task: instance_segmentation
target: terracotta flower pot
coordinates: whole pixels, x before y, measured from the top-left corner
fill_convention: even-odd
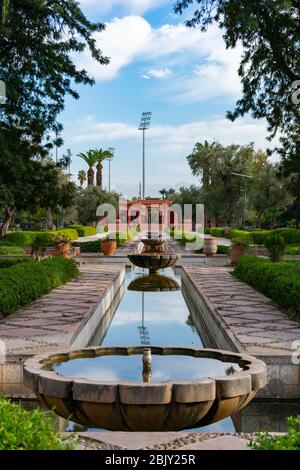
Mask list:
[[[64,258],[68,258],[70,255],[70,243],[64,243],[57,245],[55,248],[55,254],[59,256],[63,256]]]
[[[247,250],[247,246],[243,244],[238,244],[234,243],[231,248],[231,264],[237,264],[239,258],[245,254],[246,254]]]
[[[101,250],[105,256],[111,256],[115,251],[117,247],[117,243],[116,240],[101,240],[100,242]]]
[[[204,240],[203,253],[207,256],[214,256],[217,252],[217,239],[213,237],[209,238],[205,238]]]

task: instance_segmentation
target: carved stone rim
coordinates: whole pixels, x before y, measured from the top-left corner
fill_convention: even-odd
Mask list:
[[[227,361],[236,362],[245,370],[227,376],[202,378],[189,381],[171,381],[146,383],[123,381],[96,381],[74,377],[67,378],[60,376],[55,372],[44,369],[51,364],[77,358],[91,358],[104,355],[130,355],[142,353],[144,346],[103,347],[99,346],[75,350],[67,350],[37,356],[26,361],[24,368],[24,379],[26,384],[38,394],[60,398],[99,403],[113,403],[119,400],[122,403],[130,405],[139,404],[157,404],[170,403],[174,400],[179,403],[193,403],[211,400],[237,397],[254,392],[266,385],[267,368],[264,362],[246,354],[239,354],[221,350],[180,347],[165,347],[149,346],[153,354],[166,355],[184,355],[201,358],[206,357]]]

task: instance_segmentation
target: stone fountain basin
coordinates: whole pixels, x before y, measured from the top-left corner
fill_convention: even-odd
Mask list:
[[[160,254],[145,253],[141,254],[137,254],[127,255],[132,264],[139,267],[149,269],[151,273],[155,273],[162,269],[170,267],[174,265],[181,256],[174,254]]]
[[[160,292],[177,291],[181,289],[180,285],[178,283],[175,279],[165,276],[157,274],[151,274],[148,276],[138,277],[132,281],[128,286],[128,290],[132,291],[145,292]]]
[[[165,242],[165,240],[161,238],[154,238],[150,239],[146,238],[148,239],[141,239],[142,243],[147,246],[153,248],[157,246],[160,246],[164,244]]]
[[[220,350],[173,347],[158,347],[150,346],[152,354],[167,355],[180,355],[218,359],[226,362],[235,362],[244,370],[233,374],[220,377],[211,377],[188,381],[171,381],[148,383],[122,381],[118,382],[94,381],[81,378],[63,377],[50,369],[53,364],[73,359],[88,358],[106,355],[120,355],[143,354],[144,346],[126,347],[92,347],[79,350],[70,350],[37,356],[28,360],[24,367],[24,380],[26,385],[31,388],[47,407],[54,410],[60,416],[88,427],[107,429],[113,431],[176,431],[189,428],[204,426],[223,419],[236,413],[246,406],[253,398],[258,390],[266,385],[266,365],[261,361],[245,354],[238,354]]]

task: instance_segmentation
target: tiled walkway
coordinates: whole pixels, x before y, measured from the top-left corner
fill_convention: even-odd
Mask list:
[[[291,355],[292,341],[300,339],[300,323],[289,319],[286,313],[278,309],[271,300],[251,287],[233,277],[227,268],[204,268],[192,266],[184,268],[186,272],[198,291],[210,301],[217,313],[222,319],[240,344],[242,348],[250,354],[258,355],[262,354],[273,355]]]
[[[0,339],[5,342],[7,355],[27,355],[40,353],[61,347],[66,347],[71,344],[72,337],[90,317],[96,306],[105,295],[115,279],[123,269],[123,265],[89,265],[80,268],[81,274],[78,278],[58,288],[16,313],[0,321]]]

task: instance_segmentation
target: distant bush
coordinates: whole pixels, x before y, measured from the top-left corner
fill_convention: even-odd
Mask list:
[[[71,225],[67,227],[69,229],[73,229],[77,231],[79,237],[81,237],[92,236],[96,234],[96,227],[92,226],[85,226],[75,225]]]
[[[277,262],[281,260],[283,256],[285,248],[285,243],[283,237],[277,233],[273,232],[266,238],[265,243],[265,247],[269,250],[270,254],[270,258],[272,262]]]
[[[257,433],[255,441],[250,443],[250,447],[256,450],[300,450],[300,416],[295,417],[289,417],[287,420],[288,425],[289,425],[287,433],[282,434],[278,435],[272,435],[268,432],[261,432]]]
[[[229,233],[228,234],[228,238],[232,239],[230,240],[238,239],[236,238],[240,239],[240,240],[244,238],[249,241],[249,239],[252,241],[250,232],[244,230],[230,229]]]
[[[285,254],[290,255],[300,255],[300,245],[287,245],[289,246],[285,246]]]
[[[222,245],[218,245],[217,248],[217,254],[228,255],[230,251],[230,246]]]
[[[270,230],[255,230],[248,232],[251,237],[253,243],[257,245],[264,245],[265,242],[267,237],[272,233]]]
[[[210,228],[209,233],[214,237],[221,237],[219,238],[225,237],[226,228],[222,227],[218,227],[216,228]]]
[[[57,258],[47,259],[41,262],[35,261],[29,261],[24,263],[20,263],[0,270],[0,314],[6,316],[16,311],[25,305],[47,293],[53,289],[70,280],[78,274],[78,271],[75,262],[61,257],[55,257]]]
[[[72,245],[75,247],[80,247],[81,254],[82,253],[97,253],[101,252],[100,241],[98,240],[94,241],[84,242],[74,242]]]
[[[0,397],[0,450],[73,450],[77,441],[70,442],[69,438],[63,437],[55,427],[55,415],[53,413],[47,417],[43,411],[36,409],[30,412],[25,410],[19,405],[13,403],[4,397]]]
[[[289,245],[290,244],[300,244],[300,229],[290,228],[281,228],[273,230],[273,233],[275,233],[283,237],[285,244]]]
[[[243,256],[238,262],[234,274],[237,277],[263,293],[269,297],[280,306],[290,311],[291,314],[295,314],[300,317],[300,263],[297,261],[282,261],[277,263],[273,263],[269,260],[255,257]]]
[[[22,255],[25,253],[23,248],[15,246],[0,246],[0,256],[3,255]]]
[[[55,236],[59,234],[63,234],[69,236],[71,240],[75,240],[78,238],[78,234],[76,230],[72,229],[60,229],[62,230],[43,231],[45,232],[38,231],[40,232],[21,231],[8,233],[5,237],[5,241],[16,245],[27,246],[32,246],[37,236],[44,237],[49,241],[49,245],[51,245],[51,241]]]

